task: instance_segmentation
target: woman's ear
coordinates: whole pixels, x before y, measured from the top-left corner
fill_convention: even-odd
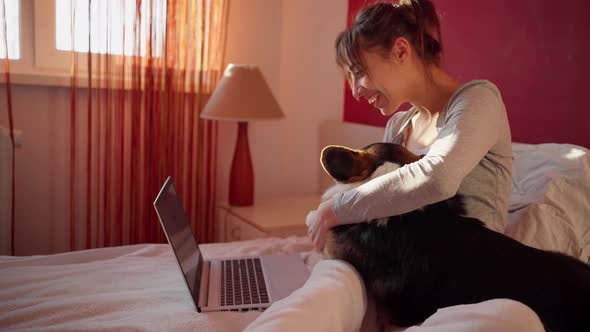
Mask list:
[[[411,47],[409,41],[404,37],[399,37],[395,39],[395,40],[392,46],[390,55],[394,62],[401,64],[410,56],[411,51]]]

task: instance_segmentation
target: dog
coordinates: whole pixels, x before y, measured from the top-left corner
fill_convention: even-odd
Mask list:
[[[362,277],[368,293],[374,300],[379,314],[387,323],[402,327],[419,324],[441,308],[456,305],[476,303],[498,298],[506,298],[521,302],[531,308],[539,317],[547,331],[574,331],[587,326],[588,311],[590,307],[590,266],[565,254],[540,250],[525,245],[509,237],[486,228],[480,220],[466,217],[462,197],[458,195],[451,198],[401,215],[356,224],[335,226],[328,234],[324,251],[325,257],[345,260],[354,266]],[[337,183],[324,194],[324,199],[422,158],[399,145],[388,143],[376,143],[359,150],[338,146],[328,146],[322,150],[321,163],[324,169]]]

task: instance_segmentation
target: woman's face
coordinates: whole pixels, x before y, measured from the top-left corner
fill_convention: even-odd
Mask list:
[[[384,57],[384,55],[376,51],[361,51],[361,55],[364,62],[364,69],[360,66],[352,66],[349,70],[349,74],[351,89],[354,97],[358,100],[362,98],[366,99],[368,103],[380,110],[383,115],[390,115],[397,111],[402,104],[410,100],[409,93],[414,82],[410,66],[409,56],[407,54],[407,50],[401,49],[397,49],[397,42],[389,53],[390,57]]]

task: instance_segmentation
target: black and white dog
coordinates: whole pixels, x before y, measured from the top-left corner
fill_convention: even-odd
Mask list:
[[[373,221],[335,227],[329,233],[324,252],[327,257],[346,260],[354,266],[363,277],[367,290],[374,299],[381,316],[387,317],[387,323],[399,326],[410,326],[422,322],[440,308],[462,304],[469,304],[497,298],[508,298],[524,303],[538,315],[548,332],[589,330],[590,306],[590,266],[572,257],[559,253],[539,250],[522,244],[504,235],[486,228],[480,220],[465,217],[461,196],[456,197],[401,215]],[[322,151],[321,162],[327,173],[339,183],[323,194],[325,198],[420,159],[402,146],[388,143],[376,143],[359,150],[330,145]]]

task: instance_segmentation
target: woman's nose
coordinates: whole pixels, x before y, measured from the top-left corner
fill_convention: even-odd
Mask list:
[[[361,79],[357,78],[352,78],[351,81],[351,88],[353,97],[358,101],[363,95],[364,91],[366,90],[361,83]]]

